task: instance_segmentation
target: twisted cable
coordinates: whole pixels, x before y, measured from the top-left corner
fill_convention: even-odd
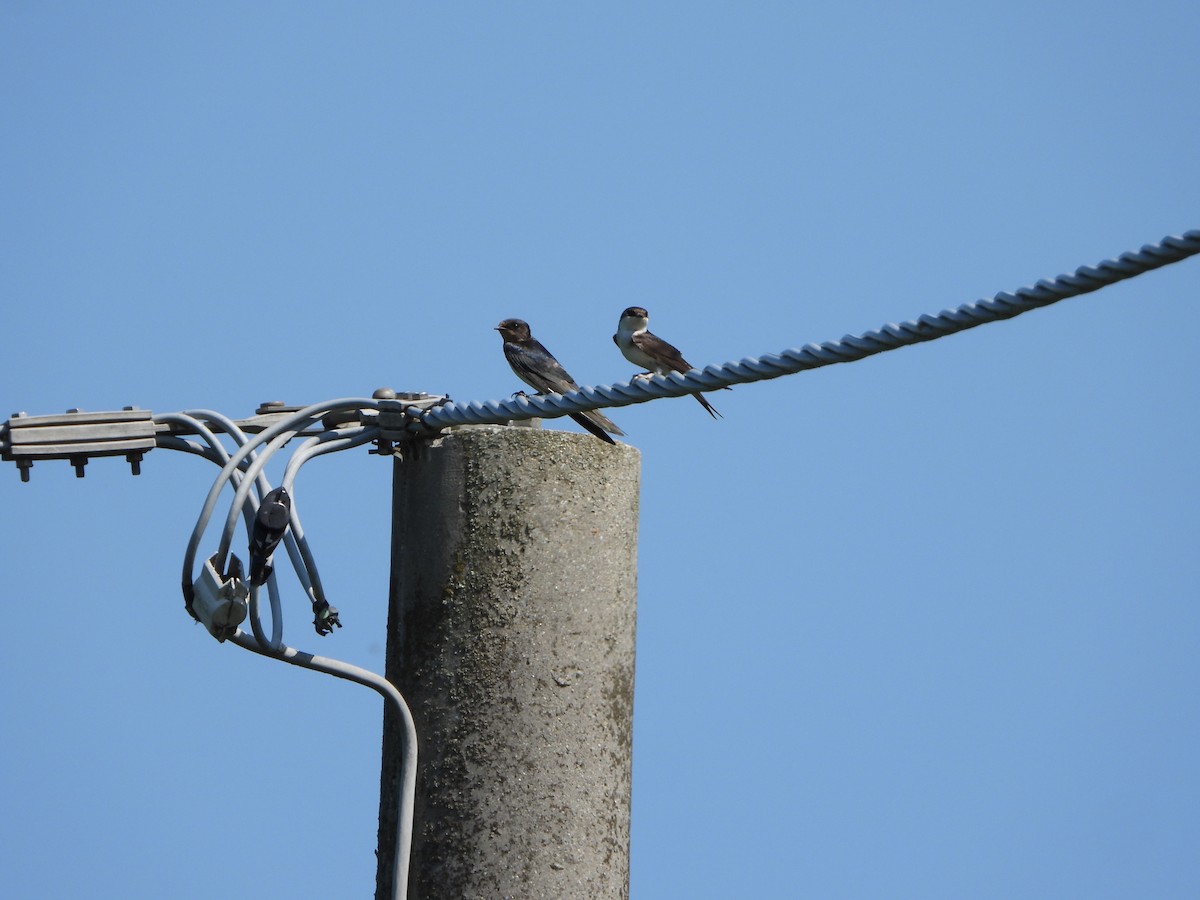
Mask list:
[[[409,430],[415,434],[427,434],[452,425],[497,424],[536,417],[555,418],[575,412],[636,404],[663,397],[678,397],[733,385],[771,379],[829,365],[856,361],[874,355],[955,334],[984,324],[1007,319],[1073,297],[1079,296],[1182,260],[1200,253],[1200,230],[1193,230],[1089,267],[1026,287],[898,324],[889,324],[866,333],[742,360],[666,376],[638,377],[626,383],[588,387],[563,395],[516,396],[508,400],[446,404],[423,410],[409,406]]]

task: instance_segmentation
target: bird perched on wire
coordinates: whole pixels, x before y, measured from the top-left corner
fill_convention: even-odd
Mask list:
[[[282,539],[290,523],[291,507],[291,499],[285,488],[281,487],[272,490],[264,496],[255,516],[249,544],[250,564],[250,584],[256,586],[265,584],[274,569],[270,561],[273,553]]]
[[[612,338],[625,357],[634,364],[647,370],[641,378],[654,374],[666,375],[672,372],[687,373],[693,368],[684,358],[677,348],[648,331],[648,311],[641,307],[629,307],[620,316],[618,331]],[[721,414],[698,392],[694,397],[713,418],[720,418]]]
[[[506,359],[514,372],[521,380],[541,393],[557,393],[562,394],[580,389],[578,385],[549,351],[538,341],[532,337],[529,325],[523,320],[510,318],[502,321],[496,328],[504,340],[503,351]],[[616,444],[608,434],[624,435],[623,431],[598,410],[567,414],[591,434],[610,444]]]

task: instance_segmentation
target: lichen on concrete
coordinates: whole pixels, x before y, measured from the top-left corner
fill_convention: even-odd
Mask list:
[[[422,897],[624,897],[628,888],[629,802],[636,605],[636,537],[640,457],[635,449],[565,432],[488,426],[453,431],[398,463],[388,673],[408,699],[417,724],[421,756],[411,888]]]

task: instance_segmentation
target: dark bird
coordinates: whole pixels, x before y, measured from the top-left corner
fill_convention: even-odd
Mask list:
[[[291,507],[291,499],[285,488],[279,487],[272,490],[265,495],[257,511],[254,521],[249,546],[250,584],[256,586],[265,584],[272,572],[271,557],[284,535],[290,523]]]
[[[538,341],[531,336],[530,327],[525,321],[518,319],[505,319],[496,328],[504,339],[503,349],[505,357],[516,375],[524,382],[537,390],[539,394],[554,393],[563,394],[579,389],[578,385],[549,351]],[[624,435],[623,431],[597,410],[567,414],[572,419],[595,436],[611,444],[616,444],[608,434]]]
[[[648,311],[641,307],[631,307],[624,310],[620,318],[618,331],[612,338],[628,361],[646,369],[645,377],[654,374],[666,375],[672,372],[687,373],[693,368],[684,358],[677,348],[647,330],[648,322]],[[722,416],[700,393],[692,396],[716,419]]]

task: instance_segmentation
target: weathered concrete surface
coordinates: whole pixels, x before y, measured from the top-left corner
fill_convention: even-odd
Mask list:
[[[627,898],[640,455],[628,445],[609,446],[589,435],[525,428],[486,426],[459,430],[415,448],[396,464],[393,557],[387,674],[405,696],[416,720],[420,753],[410,895],[421,900],[488,898]],[[390,717],[385,723],[378,897],[389,897],[399,738]]]

